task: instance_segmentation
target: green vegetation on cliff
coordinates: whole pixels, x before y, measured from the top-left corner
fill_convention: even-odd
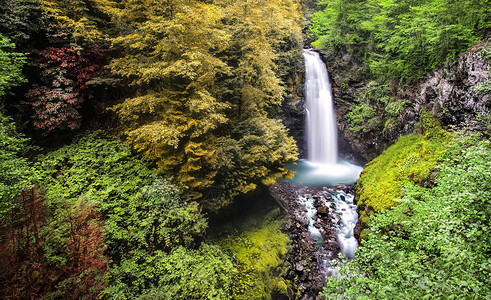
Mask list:
[[[386,149],[383,153],[368,164],[363,171],[355,187],[357,203],[360,211],[360,220],[365,228],[369,220],[370,216],[374,213],[380,212],[397,204],[403,194],[402,186],[406,182],[411,182],[422,185],[429,179],[430,173],[444,152],[446,151],[453,139],[452,135],[448,133],[439,126],[437,121],[425,114],[421,125],[422,134],[412,134],[402,137],[393,145]],[[365,231],[362,234],[363,238],[366,234]]]
[[[340,267],[341,277],[329,277],[323,294],[329,299],[344,299],[348,298],[365,299],[485,299],[491,296],[491,288],[489,254],[491,250],[491,238],[489,234],[491,215],[491,144],[488,136],[479,135],[467,136],[463,135],[457,138],[441,159],[434,186],[430,188],[421,187],[411,182],[405,182],[403,186],[404,195],[393,208],[377,214],[371,218],[367,235],[356,252],[356,259]]]

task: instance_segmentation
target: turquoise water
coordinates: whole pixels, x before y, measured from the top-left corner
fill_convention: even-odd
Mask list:
[[[284,180],[287,182],[299,185],[310,186],[326,186],[328,187],[355,183],[363,169],[361,166],[355,165],[345,160],[340,159],[337,164],[320,164],[301,159],[296,164],[291,166],[290,169],[295,172],[295,178]]]

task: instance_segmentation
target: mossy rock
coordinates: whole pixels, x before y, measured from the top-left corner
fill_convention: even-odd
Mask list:
[[[394,206],[403,193],[403,183],[407,181],[422,185],[425,183],[431,172],[441,157],[446,151],[452,142],[453,135],[442,129],[439,125],[437,121],[427,114],[423,114],[421,126],[422,134],[412,134],[401,137],[391,146],[387,149],[379,156],[367,164],[355,186],[355,191],[356,197],[360,211],[360,220],[362,228],[366,228],[371,215]],[[366,235],[362,230],[361,239]]]

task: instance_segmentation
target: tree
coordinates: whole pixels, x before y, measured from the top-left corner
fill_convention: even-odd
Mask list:
[[[2,101],[7,92],[10,88],[23,81],[22,67],[25,62],[25,58],[23,54],[15,52],[10,52],[15,48],[15,44],[11,43],[9,39],[0,34],[0,101]]]
[[[43,247],[44,243],[41,228],[44,221],[44,213],[43,196],[36,187],[28,189],[24,189],[16,198],[12,208],[8,212],[5,216],[0,227],[1,236],[0,241],[0,264],[1,276],[3,284],[2,289],[2,294],[7,297],[18,298],[41,297],[53,288],[55,283],[52,279],[57,277],[56,267],[46,265],[43,256]]]
[[[313,15],[310,30],[315,40],[314,46],[324,49],[339,50],[350,49],[353,44],[365,50],[358,53],[370,67],[371,74],[376,78],[392,78],[405,81],[418,77],[448,60],[454,58],[482,36],[485,25],[487,13],[485,3],[479,0],[475,0],[458,3],[453,0],[415,0],[393,1],[378,0],[358,1],[328,1],[319,2],[321,9]]]
[[[42,40],[42,29],[43,23],[42,10],[37,0],[0,0],[0,31],[4,36],[8,36],[16,45],[18,50],[21,49],[30,51],[41,38]]]
[[[134,21],[128,17],[134,13],[135,7],[130,3],[125,4],[119,14],[123,20],[130,19],[126,25],[135,29],[113,40],[115,46],[124,50],[124,57],[111,61],[111,67],[114,72],[131,80],[145,94],[139,97],[129,98],[114,108],[127,126],[128,141],[138,150],[157,163],[162,170],[179,174],[179,181],[185,188],[192,188],[198,191],[208,188],[213,182],[214,172],[209,169],[216,159],[215,152],[206,145],[211,136],[212,132],[227,121],[224,112],[230,105],[219,100],[215,81],[217,77],[229,72],[228,66],[214,55],[224,49],[227,45],[228,35],[217,27],[221,12],[218,6],[191,1],[174,1],[167,4],[148,3],[145,7],[147,19]]]
[[[85,199],[82,200],[69,210],[67,220],[69,225],[67,235],[68,239],[67,256],[67,261],[64,271],[67,278],[57,284],[58,289],[55,293],[64,298],[75,299],[95,299],[106,286],[107,282],[106,275],[109,259],[105,254],[106,246],[104,238],[103,222],[95,204],[89,202]]]
[[[72,40],[79,45],[83,45],[87,43],[94,44],[104,43],[107,38],[107,34],[100,29],[107,27],[111,27],[106,23],[108,19],[104,12],[105,0],[87,0],[89,1],[75,0],[64,1],[56,0],[41,0],[40,2],[44,12],[53,21],[51,26],[48,30],[51,37],[63,40]]]
[[[236,144],[240,139],[248,135],[248,128],[243,133],[235,129],[238,124],[251,124],[249,119],[261,115],[256,121],[272,122],[265,116],[281,102],[283,91],[279,77],[275,73],[275,51],[270,43],[279,44],[291,36],[290,27],[287,17],[297,13],[296,6],[288,1],[277,6],[255,1],[242,5],[226,1],[209,4],[192,1],[174,1],[163,4],[156,4],[150,1],[143,7],[126,2],[117,12],[119,28],[127,30],[112,42],[123,51],[124,56],[111,62],[112,71],[129,79],[138,87],[140,95],[126,100],[114,108],[126,126],[128,141],[148,158],[156,161],[160,169],[176,175],[179,183],[196,199],[208,194],[208,190],[216,186],[224,188],[225,182],[244,181],[244,175],[237,177],[239,166],[225,165],[221,156],[226,150],[219,147]],[[279,171],[285,161],[293,159],[295,151],[290,138],[281,132],[286,128],[273,126],[282,138],[290,154],[287,160],[279,159],[273,163],[271,173],[263,172],[256,178],[257,172],[249,170],[253,174],[250,178],[261,180],[286,173]],[[250,186],[229,191],[231,195],[250,190],[257,182],[242,182],[234,186]],[[220,199],[213,199],[215,208],[224,204],[231,199],[224,197]],[[244,14],[252,16],[247,21],[240,21]],[[259,139],[264,142],[266,131],[262,131]],[[266,22],[273,14],[274,20]],[[263,18],[266,10],[269,18]],[[243,156],[247,153],[235,153]]]
[[[23,190],[27,188],[33,183],[35,176],[27,159],[23,155],[26,151],[31,150],[27,143],[28,139],[23,137],[23,135],[17,132],[16,127],[10,118],[6,117],[0,112],[0,144],[2,145],[0,148],[0,219],[1,221],[6,213],[7,213],[15,199]]]
[[[35,87],[26,94],[35,111],[33,125],[49,133],[58,129],[76,129],[80,127],[82,118],[78,110],[83,102],[87,81],[98,74],[105,62],[105,58],[107,55],[107,50],[96,46],[89,46],[81,53],[65,47],[50,47],[40,52],[39,64],[44,85],[40,87]]]

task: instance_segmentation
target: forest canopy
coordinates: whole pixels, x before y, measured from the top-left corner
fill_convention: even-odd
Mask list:
[[[406,80],[418,77],[452,59],[481,39],[489,28],[489,11],[484,0],[475,0],[458,1],[450,0],[405,0],[401,1],[387,0],[351,0],[347,1],[339,0],[322,0],[317,2],[319,9],[311,18],[310,33],[314,41],[313,45],[317,48],[335,50],[344,50],[355,53],[364,60],[373,76]]]

